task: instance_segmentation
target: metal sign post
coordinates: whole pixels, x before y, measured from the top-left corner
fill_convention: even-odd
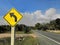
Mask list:
[[[15,27],[11,27],[11,45],[14,45],[15,39]]]

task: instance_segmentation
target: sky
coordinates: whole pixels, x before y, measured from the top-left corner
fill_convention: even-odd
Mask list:
[[[10,9],[14,7],[16,9],[20,12],[23,16],[22,20],[18,23],[20,24],[21,22],[21,24],[32,25],[33,25],[37,23],[46,23],[50,21],[51,20],[53,20],[57,18],[60,18],[60,0],[0,0],[0,26],[1,24],[5,25],[3,24],[8,24],[3,18],[3,17]]]

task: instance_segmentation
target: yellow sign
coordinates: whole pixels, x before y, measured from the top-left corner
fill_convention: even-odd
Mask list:
[[[13,8],[3,17],[11,26],[15,26],[20,19],[21,21],[21,19],[23,16],[14,8]]]

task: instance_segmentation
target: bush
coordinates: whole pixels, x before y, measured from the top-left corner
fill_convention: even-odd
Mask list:
[[[25,31],[23,32],[28,33],[32,30],[31,29],[30,27],[25,27]]]

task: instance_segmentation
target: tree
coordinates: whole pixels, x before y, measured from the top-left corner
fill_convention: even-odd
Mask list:
[[[60,18],[58,18],[55,20],[56,24],[56,28],[60,30]]]
[[[36,25],[35,23],[35,28],[39,30],[43,29],[42,28],[42,24],[38,23]]]
[[[56,28],[55,29],[56,24],[55,20],[51,20],[53,21],[50,21],[49,28],[51,30],[55,30]]]
[[[2,33],[6,32],[6,28],[5,28],[2,26],[0,26],[0,33]]]
[[[18,26],[18,31],[24,31],[24,30],[26,26],[27,25],[21,24]]]
[[[28,26],[26,26],[25,29],[26,30],[23,32],[28,33],[31,31],[31,28]]]

